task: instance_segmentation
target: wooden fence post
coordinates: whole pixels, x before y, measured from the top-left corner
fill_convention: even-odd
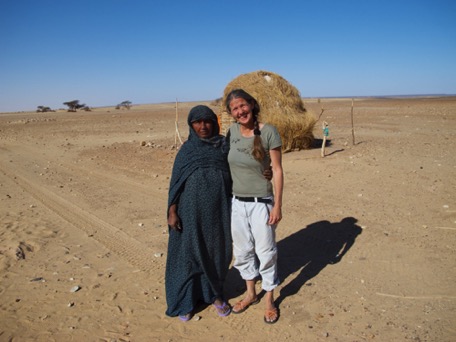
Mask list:
[[[179,139],[181,146],[183,143],[179,132],[178,125],[178,101],[176,97],[176,110],[175,127],[175,145],[177,149],[177,139]]]
[[[325,157],[325,152],[326,140],[329,135],[329,126],[327,122],[325,120],[322,125],[323,135],[323,139],[321,151],[321,157]]]
[[[354,124],[354,120],[353,116],[354,108],[354,100],[352,97],[351,114],[351,118],[352,134],[352,144],[355,145],[355,141]]]

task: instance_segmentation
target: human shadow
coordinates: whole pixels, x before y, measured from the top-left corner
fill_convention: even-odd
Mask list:
[[[357,224],[357,219],[352,217],[347,217],[338,222],[332,223],[328,221],[321,221],[313,223],[303,228],[289,236],[281,240],[277,243],[278,251],[278,260],[279,278],[283,284],[288,278],[293,277],[294,278],[282,287],[275,301],[278,307],[286,297],[294,295],[311,279],[317,275],[328,265],[332,265],[341,261],[344,256],[353,245],[357,236],[363,231]],[[245,282],[241,278],[238,271],[232,266],[228,273],[225,284],[225,298],[228,300],[236,297],[245,292],[246,288]],[[260,298],[264,295],[264,290],[258,294]]]
[[[279,306],[285,298],[298,293],[302,286],[317,275],[328,265],[339,263],[355,242],[356,237],[363,231],[357,224],[357,219],[352,217],[347,217],[338,222],[332,223],[328,221],[321,221],[313,223],[278,242],[278,247],[279,255],[278,259],[279,277],[282,283],[290,277],[294,278],[281,288],[276,300],[276,305]]]

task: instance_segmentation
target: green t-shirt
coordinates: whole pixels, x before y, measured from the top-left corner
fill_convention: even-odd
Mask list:
[[[230,148],[228,156],[228,160],[233,183],[233,194],[242,197],[264,197],[273,195],[272,183],[264,178],[263,173],[264,169],[268,167],[271,163],[269,150],[274,149],[282,145],[281,139],[277,129],[273,126],[266,124],[261,128],[261,136],[263,145],[267,153],[262,163],[255,160],[251,154],[252,150],[254,137],[242,137],[240,130],[240,125],[236,123],[230,127]]]

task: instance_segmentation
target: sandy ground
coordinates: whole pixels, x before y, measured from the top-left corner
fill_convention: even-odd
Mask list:
[[[283,156],[285,174],[284,217],[277,231],[281,283],[276,295],[282,316],[276,325],[266,325],[263,321],[263,305],[255,305],[242,314],[219,318],[211,306],[199,308],[198,319],[185,323],[165,316],[164,273],[168,235],[165,216],[169,178],[175,154],[175,107],[174,103],[136,106],[128,111],[102,107],[89,112],[22,113],[0,114],[0,341],[384,341],[456,341],[456,148],[456,102],[454,98],[385,99],[356,99],[354,108],[355,144],[353,144],[350,115],[351,99],[323,99],[322,104],[325,110],[315,130],[315,138],[322,139],[320,124],[323,119],[329,123],[330,141],[325,158],[321,158],[319,148],[288,153]],[[243,296],[244,288],[236,270],[230,270],[225,294],[232,304]],[[187,137],[186,115],[194,103],[179,104],[179,126],[182,136]],[[317,117],[321,105],[315,100],[306,100],[305,104]]]

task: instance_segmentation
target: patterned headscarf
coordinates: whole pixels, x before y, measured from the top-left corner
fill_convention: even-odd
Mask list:
[[[196,121],[203,120],[211,120],[213,124],[213,137],[219,136],[219,128],[216,115],[209,107],[203,105],[199,105],[192,108],[189,113],[187,121],[189,128],[189,139],[192,137],[200,138],[196,134],[192,127],[192,123]]]
[[[170,183],[168,203],[168,207],[177,202],[186,180],[196,169],[203,168],[214,167],[229,172],[229,167],[227,161],[227,151],[223,148],[224,144],[225,138],[219,134],[219,128],[216,114],[208,107],[202,105],[198,105],[190,110],[187,121],[189,128],[189,136],[187,141],[183,144],[176,157],[174,164]],[[211,120],[213,123],[213,137],[206,139],[200,138],[196,133],[192,127],[192,122],[200,120]]]

